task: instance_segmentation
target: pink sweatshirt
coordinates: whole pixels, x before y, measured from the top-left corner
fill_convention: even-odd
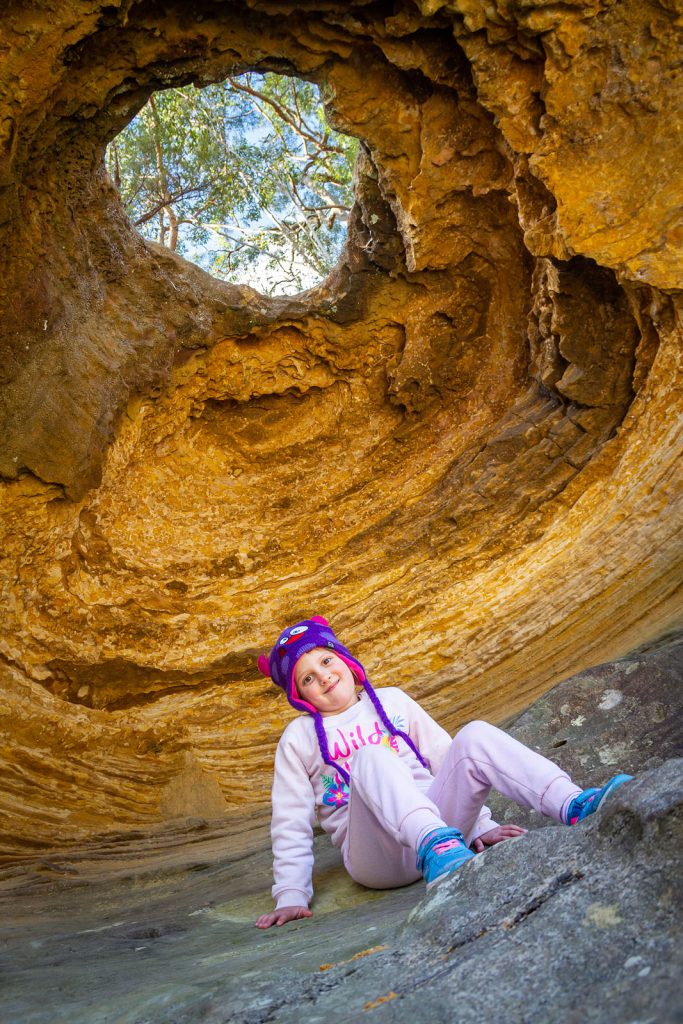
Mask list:
[[[338,848],[342,846],[346,835],[348,812],[348,788],[341,777],[322,761],[312,717],[303,714],[286,727],[276,749],[272,802],[273,809],[271,831],[274,860],[274,883],[272,891],[277,907],[309,904],[312,897],[313,829],[316,819]],[[388,718],[395,725],[410,736],[429,765],[429,771],[421,765],[405,741],[388,733],[367,695],[362,691],[360,701],[343,713],[322,718],[331,755],[348,773],[355,751],[368,744],[389,746],[409,767],[416,785],[424,792],[429,789],[451,743],[451,737],[411,698],[396,687],[385,687],[377,691]],[[484,805],[469,841],[495,827],[489,809]]]

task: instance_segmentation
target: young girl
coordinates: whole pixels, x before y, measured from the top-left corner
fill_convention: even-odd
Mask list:
[[[260,655],[258,668],[284,690],[291,706],[307,713],[287,725],[276,750],[272,826],[275,911],[258,917],[256,927],[266,928],[311,915],[313,852],[313,826],[316,818],[342,852],[344,865],[354,881],[376,889],[404,886],[423,876],[428,885],[452,873],[484,848],[524,833],[523,827],[494,823],[484,801],[492,787],[510,799],[565,824],[573,824],[595,811],[605,797],[632,776],[618,774],[600,789],[581,790],[559,767],[486,722],[470,722],[452,739],[416,702],[396,687],[381,688],[381,699],[371,686],[360,662],[340,643],[325,619],[316,615],[282,631],[269,656]]]

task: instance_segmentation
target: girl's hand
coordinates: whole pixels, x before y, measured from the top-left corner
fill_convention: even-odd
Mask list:
[[[508,825],[500,825],[481,835],[472,842],[471,846],[475,853],[482,853],[486,846],[491,846],[506,840],[512,838],[525,834],[528,830],[513,824]]]
[[[312,912],[305,906],[284,906],[273,912],[261,916],[255,921],[255,926],[259,928],[266,929],[274,925],[279,927],[291,921],[312,916]]]

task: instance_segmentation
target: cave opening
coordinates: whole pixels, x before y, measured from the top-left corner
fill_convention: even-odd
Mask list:
[[[298,77],[245,71],[201,88],[188,85],[152,93],[144,107],[107,147],[104,161],[131,223],[142,236],[178,253],[219,279],[234,284],[246,284],[267,295],[292,295],[313,287],[331,273],[342,251],[353,200],[353,172],[359,141],[332,128],[327,119],[319,86]]]

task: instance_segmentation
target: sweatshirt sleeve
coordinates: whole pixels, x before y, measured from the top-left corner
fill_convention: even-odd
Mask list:
[[[274,780],[272,790],[272,811],[271,832],[274,882],[272,893],[277,908],[285,906],[308,906],[313,894],[312,880],[313,858],[313,826],[315,822],[315,799],[312,785],[305,767],[293,744],[291,735],[284,733],[276,749]]]
[[[428,762],[432,775],[436,776],[442,765],[452,740],[450,736],[419,704],[406,694],[402,694],[407,703],[406,709],[409,723],[408,733]],[[496,826],[497,822],[492,819],[489,807],[484,804],[470,836],[470,842]]]

